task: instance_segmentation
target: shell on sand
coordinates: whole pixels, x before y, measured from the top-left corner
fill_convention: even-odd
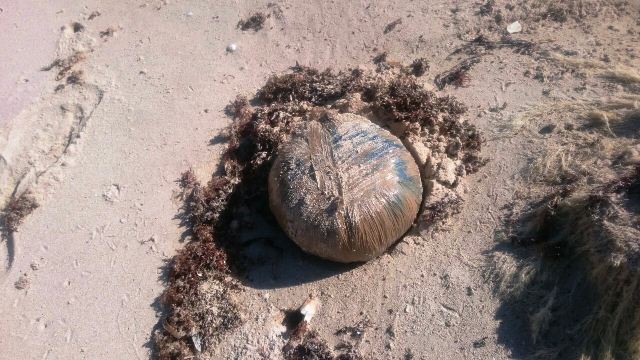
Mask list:
[[[285,233],[305,251],[323,258],[340,262],[366,261],[380,255],[410,228],[419,210],[423,191],[419,170],[412,156],[394,135],[363,117],[351,114],[339,114],[323,120],[306,122],[295,130],[290,140],[282,146],[269,174],[269,198],[271,209]]]

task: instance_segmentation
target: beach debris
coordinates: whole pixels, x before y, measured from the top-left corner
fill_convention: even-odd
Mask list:
[[[78,22],[74,22],[70,25],[72,25],[73,32],[76,33],[84,31],[85,29],[84,25]]]
[[[178,332],[175,327],[168,323],[169,322],[164,321],[162,325],[162,326],[167,332],[169,334],[176,339],[180,339],[184,337],[186,335],[183,333]]]
[[[261,12],[257,12],[249,17],[249,18],[245,20],[241,20],[237,23],[237,27],[243,31],[252,30],[256,32],[262,29],[266,20],[268,16]]]
[[[226,51],[229,53],[233,53],[237,51],[238,47],[239,46],[235,43],[231,43],[226,47]]]
[[[522,32],[522,26],[519,21],[515,21],[507,26],[507,30],[510,34]]]
[[[49,71],[55,68],[59,70],[56,76],[56,81],[63,79],[70,70],[77,64],[82,61],[86,59],[86,53],[81,51],[77,51],[68,57],[64,59],[56,59],[50,64],[42,68],[41,67],[41,71]]]
[[[75,70],[70,73],[66,79],[66,83],[70,85],[75,85],[82,84],[83,82],[84,72],[81,70]]]
[[[403,360],[411,360],[415,359],[415,356],[410,348],[406,348],[405,351],[404,355]]]
[[[121,186],[118,184],[111,184],[107,189],[103,191],[102,196],[104,200],[110,203],[113,203],[118,201],[120,194],[121,190]]]
[[[363,319],[354,325],[350,326],[345,326],[339,329],[335,334],[340,336],[347,335],[350,339],[355,340],[359,342],[363,340],[365,336],[367,328],[373,327],[371,321],[367,319]]]
[[[530,41],[519,39],[515,39],[508,36],[504,36],[498,40],[492,40],[484,35],[479,35],[462,46],[453,51],[451,55],[463,53],[472,56],[482,55],[489,51],[497,49],[508,48],[512,48],[516,54],[532,55],[537,45]]]
[[[317,312],[320,306],[320,301],[315,296],[310,295],[301,306],[301,307],[293,311],[286,311],[283,321],[283,325],[287,330],[289,338],[283,350],[283,354],[291,353],[293,349],[301,345],[300,343],[308,338],[306,333],[309,329],[310,322]]]
[[[100,38],[101,38],[105,41],[107,41],[108,38],[113,37],[117,30],[115,27],[109,27],[103,31],[100,31],[99,34]]]
[[[416,77],[420,77],[424,75],[429,69],[430,68],[428,60],[425,58],[418,58],[420,59],[415,59],[409,66],[405,67],[405,71],[415,76]]]
[[[283,348],[284,360],[308,360],[312,359],[317,360],[335,360],[332,352],[325,340],[320,338],[318,333],[314,331],[309,331],[300,342],[294,345],[289,343]]]
[[[387,34],[394,30],[398,25],[402,24],[402,20],[403,19],[399,18],[386,25],[383,31],[384,34]]]
[[[23,290],[28,288],[30,284],[30,280],[27,274],[25,273],[23,274],[22,274],[14,284],[14,287],[19,290]]]
[[[98,11],[93,11],[88,17],[87,19],[90,20],[92,20],[97,17],[101,15],[102,14]]]
[[[307,330],[312,319],[316,315],[321,303],[315,296],[310,295],[301,306],[301,307],[294,311],[289,311],[286,315],[283,324],[290,330],[290,339],[301,339],[304,334]]]
[[[191,338],[194,348],[198,354],[199,353],[202,352],[202,341],[201,337],[199,333],[194,333],[196,334],[191,335]]]
[[[372,61],[376,66],[378,72],[383,72],[389,70],[393,68],[402,68],[400,62],[393,60],[389,60],[387,52],[382,52],[372,58]],[[410,73],[410,69],[408,68],[403,68],[403,72],[407,74]]]
[[[493,14],[495,5],[495,0],[487,0],[485,3],[480,6],[477,13],[481,16],[488,16]]]
[[[382,64],[387,62],[388,53],[387,52],[383,52],[373,57],[372,62],[377,65]]]
[[[448,85],[453,85],[456,87],[464,87],[469,83],[470,79],[468,73],[471,68],[481,61],[479,56],[476,56],[463,60],[450,69],[440,74],[438,74],[434,80],[435,85],[437,86],[439,90],[443,89]]]
[[[486,340],[489,338],[486,336],[482,338],[474,341],[473,342],[472,344],[474,348],[481,348],[486,346]]]
[[[26,192],[17,197],[12,197],[0,214],[1,214],[1,219],[3,223],[1,227],[3,231],[11,233],[17,231],[19,226],[23,221],[25,217],[35,210],[39,205],[31,193]]]
[[[335,352],[331,350],[326,341],[319,335],[317,331],[309,329],[309,323],[320,307],[320,301],[311,295],[297,311],[291,312],[285,317],[285,322],[293,320],[298,322],[290,333],[289,338],[282,351],[285,360],[362,360],[364,359],[357,350],[353,343],[346,341],[339,342],[335,347]],[[370,322],[363,321],[352,327],[344,327],[335,333],[337,335],[349,335],[353,339],[357,340],[357,345],[364,335],[364,328],[370,326]],[[286,324],[287,329],[291,327],[292,323]]]
[[[340,262],[352,262],[367,261],[380,255],[412,226],[419,211],[423,195],[420,171],[413,157],[398,137],[362,116],[347,113],[343,114],[325,114],[320,121],[299,125],[289,140],[282,147],[273,163],[269,177],[269,201],[272,212],[286,234],[304,251],[329,260]],[[351,186],[355,179],[369,179],[356,187]],[[368,214],[367,220],[350,214]],[[361,197],[362,192],[370,195],[367,200]]]
[[[37,260],[35,260],[31,262],[30,267],[33,271],[37,271],[38,270],[41,268],[41,263]]]
[[[309,323],[316,314],[321,304],[320,300],[315,297],[311,296],[303,303],[304,304],[300,307],[299,311],[303,316],[303,321]]]
[[[555,124],[547,124],[540,128],[538,132],[539,134],[544,135],[552,133],[557,127],[557,125]]]

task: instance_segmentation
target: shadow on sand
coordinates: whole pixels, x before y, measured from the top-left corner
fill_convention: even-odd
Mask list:
[[[323,260],[317,257],[304,253],[294,242],[290,240],[278,226],[274,218],[269,214],[259,214],[254,219],[254,225],[252,229],[247,229],[242,236],[241,254],[242,272],[239,277],[245,286],[260,289],[268,289],[289,287],[312,282],[331,277],[358,267],[362,263],[344,264]]]

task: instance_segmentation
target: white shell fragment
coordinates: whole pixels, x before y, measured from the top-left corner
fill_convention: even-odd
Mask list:
[[[191,338],[192,342],[195,349],[197,353],[203,352],[202,351],[202,341],[201,337],[199,333],[196,333],[191,336]]]
[[[340,114],[321,121],[307,121],[295,130],[290,140],[281,147],[269,175],[269,200],[272,212],[285,233],[304,251],[329,260],[340,262],[367,261],[380,255],[409,229],[415,220],[421,203],[423,191],[419,170],[415,160],[399,139],[386,130],[361,116],[350,114]]]
[[[299,311],[303,316],[303,320],[309,324],[311,320],[315,315],[320,307],[320,300],[314,297],[309,297],[300,308]]]
[[[510,34],[513,33],[517,33],[522,31],[522,25],[518,22],[520,21],[515,21],[507,26],[507,30]]]
[[[236,51],[238,47],[236,43],[232,43],[228,45],[226,49],[227,52],[231,52],[232,53]]]

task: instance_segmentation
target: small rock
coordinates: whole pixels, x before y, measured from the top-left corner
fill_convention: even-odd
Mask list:
[[[238,47],[236,43],[231,43],[226,47],[226,51],[232,53],[237,51]]]
[[[507,30],[510,34],[514,33],[518,33],[522,31],[522,25],[518,22],[520,21],[515,21],[507,26]]]

